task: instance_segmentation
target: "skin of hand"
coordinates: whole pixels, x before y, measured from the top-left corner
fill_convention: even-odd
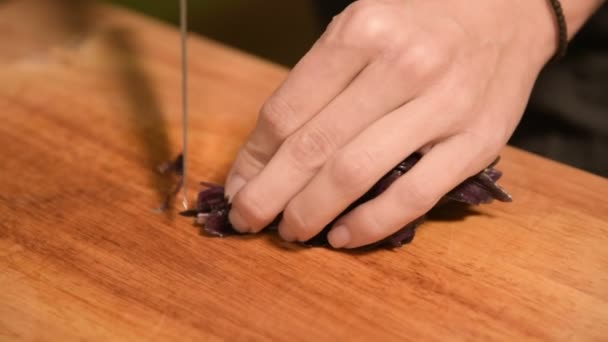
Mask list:
[[[257,125],[239,153],[226,181],[226,192],[232,203],[230,222],[241,232],[257,233],[283,212],[278,232],[287,241],[304,241],[314,236],[399,162],[415,151],[423,151],[424,155],[420,162],[379,197],[360,206],[339,220],[328,235],[329,243],[336,248],[353,248],[375,242],[392,234],[433,207],[445,193],[492,162],[505,145],[521,118],[537,76],[556,49],[556,29],[554,15],[547,1],[513,0],[358,0],[334,19],[325,32],[262,107]],[[579,28],[585,20],[572,20]]]

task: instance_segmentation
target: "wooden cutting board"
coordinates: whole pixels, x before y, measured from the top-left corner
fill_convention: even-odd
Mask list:
[[[486,205],[466,212],[445,211],[422,227],[413,243],[395,251],[382,250],[371,253],[344,253],[321,248],[310,249],[285,246],[272,234],[221,239],[204,237],[188,218],[154,212],[168,183],[157,175],[155,166],[180,152],[180,73],[179,34],[174,28],[118,9],[103,7],[62,8],[58,2],[23,0],[0,3],[0,219],[0,340],[314,340],[604,340],[608,339],[608,180],[508,147],[499,166],[506,174],[501,184],[511,192],[515,202]],[[191,174],[193,180],[222,182],[238,148],[254,124],[259,106],[285,76],[285,69],[197,36],[191,39]]]

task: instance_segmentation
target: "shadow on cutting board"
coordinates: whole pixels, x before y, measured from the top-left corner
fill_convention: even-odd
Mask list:
[[[105,33],[105,41],[112,57],[112,70],[115,72],[125,99],[130,108],[125,113],[133,133],[143,151],[144,168],[148,171],[149,181],[156,192],[159,205],[163,204],[174,185],[174,180],[162,174],[158,171],[161,165],[172,159],[170,142],[167,123],[162,112],[159,99],[151,84],[151,80],[142,66],[137,52],[129,32],[121,28],[114,28]],[[162,210],[172,220],[175,216],[172,210]],[[166,206],[172,207],[173,197]]]
[[[148,182],[157,196],[156,204],[161,205],[173,185],[173,180],[160,174],[157,170],[162,163],[172,159],[167,123],[163,116],[159,99],[152,86],[150,78],[142,65],[133,40],[127,31],[119,27],[109,28],[101,27],[103,21],[97,17],[96,2],[87,0],[13,0],[0,3],[10,9],[3,11],[9,15],[20,13],[27,14],[28,26],[19,33],[20,37],[27,37],[22,44],[15,44],[16,48],[11,47],[8,61],[14,61],[23,58],[46,58],[55,47],[72,53],[77,59],[80,47],[92,37],[101,39],[108,54],[102,57],[107,64],[112,75],[103,78],[118,80],[112,86],[118,89],[120,98],[107,99],[108,101],[126,103],[128,108],[118,113],[128,122],[129,136],[134,137],[138,146],[138,156],[134,163],[143,163],[147,173]],[[172,218],[173,214],[167,212],[167,217]]]

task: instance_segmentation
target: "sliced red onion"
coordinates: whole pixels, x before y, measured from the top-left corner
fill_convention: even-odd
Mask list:
[[[222,237],[239,233],[231,225],[228,219],[230,205],[225,195],[223,186],[216,184],[203,182],[202,185],[207,187],[198,194],[196,207],[179,213],[184,216],[194,216],[197,224],[202,226],[205,233],[212,236]],[[481,172],[469,178],[456,187],[442,198],[438,205],[447,202],[459,202],[474,205],[491,202],[495,200],[506,202],[512,201],[511,196],[495,183],[503,176],[500,171],[494,168],[499,159],[497,158],[493,163]],[[361,204],[374,198],[383,192],[396,180],[408,171],[422,158],[421,154],[415,153],[403,161],[381,179],[365,194],[346,209],[333,221],[324,228],[318,235],[302,244],[309,246],[328,246],[327,234],[335,221]],[[376,247],[397,248],[412,241],[415,235],[416,228],[423,222],[426,217],[422,216],[387,238],[379,242],[365,247]],[[277,224],[280,220],[280,215],[267,229],[276,229]],[[177,171],[181,170],[179,165],[171,167]],[[181,159],[179,157],[174,163],[179,163]]]

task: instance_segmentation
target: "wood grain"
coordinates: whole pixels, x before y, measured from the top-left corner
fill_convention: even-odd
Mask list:
[[[0,340],[297,340],[608,340],[608,180],[511,148],[505,149],[500,167],[505,173],[502,183],[516,199],[510,204],[497,203],[476,208],[466,215],[446,211],[421,227],[414,243],[396,251],[352,253],[289,247],[269,233],[248,238],[213,239],[202,235],[189,219],[154,212],[166,183],[155,174],[154,164],[179,152],[180,138],[179,35],[173,28],[120,10],[84,5],[74,13],[85,17],[78,23],[67,24],[42,1],[23,0],[0,3],[0,154]],[[200,37],[191,38],[191,174],[194,180],[222,182],[238,147],[254,123],[259,106],[285,76],[284,69]]]

